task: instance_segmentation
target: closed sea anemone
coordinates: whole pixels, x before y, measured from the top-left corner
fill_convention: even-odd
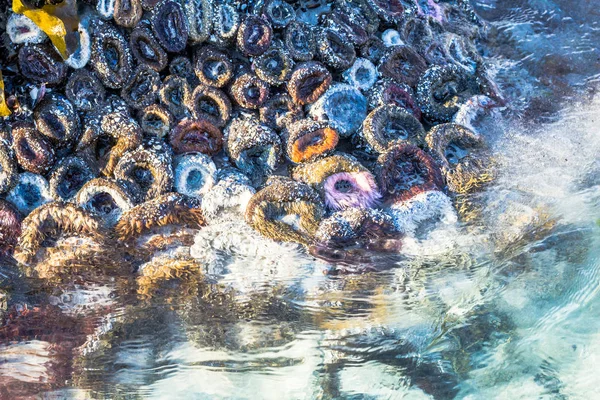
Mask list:
[[[117,181],[103,178],[95,178],[84,184],[77,194],[76,199],[76,203],[84,209],[99,217],[106,226],[110,227],[115,225],[121,217],[124,212],[134,207],[136,196],[132,195],[132,190]]]
[[[153,104],[141,110],[138,118],[140,122],[140,127],[144,134],[154,138],[165,138],[174,126],[174,119],[172,115],[165,106],[157,104]]]
[[[192,91],[188,82],[184,77],[173,75],[169,75],[164,80],[159,92],[160,102],[167,107],[170,112],[177,121],[187,117],[189,114],[189,108],[192,96]]]
[[[96,21],[92,29],[92,55],[90,61],[91,65],[99,78],[106,87],[113,89],[119,89],[123,87],[128,80],[133,70],[133,59],[128,42],[118,29],[108,22],[102,22]]]
[[[50,195],[56,200],[69,201],[73,199],[84,184],[96,177],[92,168],[83,158],[75,156],[69,156],[60,160],[50,175],[49,184]]]
[[[235,79],[230,89],[232,97],[236,103],[242,107],[250,109],[258,109],[267,101],[270,95],[269,85],[252,73],[244,73]]]
[[[290,124],[303,118],[304,114],[302,107],[294,102],[289,94],[285,93],[280,93],[270,98],[260,109],[260,121],[271,128],[278,130],[283,130]]]
[[[294,60],[299,61],[308,61],[312,59],[316,51],[316,42],[312,30],[308,25],[296,20],[289,23],[284,33],[284,42],[286,49]]]
[[[363,137],[375,151],[380,153],[384,152],[391,146],[398,143],[411,143],[417,145],[424,145],[425,130],[420,122],[411,114],[405,110],[395,105],[388,104],[379,106],[370,112],[363,123]]]
[[[114,4],[113,17],[115,23],[123,27],[132,28],[136,26],[142,17],[143,9],[142,11],[141,0],[115,0]]]
[[[199,153],[197,154],[188,154],[180,156],[176,159],[175,174],[175,188],[177,192],[186,195],[196,197],[200,197],[205,194],[215,185],[217,173],[216,167],[210,157],[204,154]]]
[[[93,72],[86,69],[80,69],[75,71],[69,76],[65,90],[65,94],[70,101],[78,110],[85,111],[90,111],[100,106],[104,101],[106,96],[105,89],[100,81]]]
[[[422,114],[420,108],[418,107],[414,98],[414,90],[405,84],[400,84],[388,79],[377,82],[370,92],[368,100],[370,109],[383,105],[388,105],[392,104],[402,108],[409,112],[419,120],[421,120]]]
[[[20,213],[12,204],[5,200],[0,199],[0,255],[10,255],[14,249],[15,246],[21,233],[21,227],[22,217]]]
[[[127,103],[131,107],[135,109],[142,109],[154,103],[156,98],[157,92],[160,86],[160,76],[155,70],[143,64],[142,64],[137,67],[128,80],[121,91],[121,96]]]
[[[65,78],[67,69],[59,54],[48,44],[37,44],[29,45],[21,46],[18,53],[18,63],[21,74],[26,78],[37,83],[45,83],[46,85],[53,86],[60,84]]]
[[[394,46],[381,60],[379,71],[383,77],[391,78],[398,83],[404,83],[411,87],[415,87],[421,76],[425,71],[427,67],[426,61],[413,49],[408,46]]]
[[[314,121],[309,119],[304,119],[291,124],[288,128],[286,152],[288,157],[293,163],[300,163],[312,161],[330,153],[334,150],[338,143],[339,138],[337,132],[326,123]]]
[[[37,130],[33,125],[23,122],[18,122],[13,125],[12,130],[13,142],[12,147],[19,165],[25,170],[34,173],[45,173],[53,166],[56,158],[54,149],[50,141]]]
[[[257,16],[249,15],[244,18],[239,27],[237,35],[237,48],[243,53],[248,56],[258,56],[264,53],[269,47],[272,40],[273,32],[269,22]]]
[[[125,153],[116,166],[114,171],[114,175],[117,180],[128,182],[129,186],[135,188],[134,190],[142,195],[142,200],[147,201],[172,190],[173,180],[172,162],[170,154],[167,151],[161,152],[139,148],[138,149]]]
[[[210,36],[213,27],[214,13],[214,6],[212,0],[191,0],[183,3],[185,12],[187,19],[187,23],[189,30],[189,36],[192,42],[199,43],[206,41]]]
[[[222,91],[216,88],[203,85],[198,85],[194,90],[191,96],[190,107],[194,118],[199,119],[205,119],[211,122],[218,127],[224,127],[231,117],[232,109],[231,102],[226,94]]]
[[[9,144],[5,140],[0,139],[0,193],[4,193],[11,189],[15,185],[17,181],[18,171],[17,167],[12,150]]]
[[[252,68],[258,77],[269,84],[275,86],[279,86],[288,81],[293,69],[293,61],[284,48],[278,47],[272,47],[261,55],[255,58],[252,64]]]
[[[287,85],[288,92],[296,104],[302,105],[314,103],[328,90],[332,82],[332,78],[331,74],[325,66],[318,62],[306,62],[296,66]]]
[[[52,199],[49,189],[49,185],[46,179],[40,175],[27,172],[19,174],[16,183],[6,196],[6,200],[13,204],[23,215],[27,215],[34,209],[52,200]]]
[[[32,20],[24,15],[20,14],[11,14],[6,25],[6,31],[12,43],[17,44],[33,44],[42,43],[46,38],[46,36]]]
[[[331,86],[310,108],[309,114],[316,120],[328,122],[338,132],[341,137],[349,137],[360,128],[367,114],[367,100],[358,89],[350,85],[338,83]]]
[[[66,97],[58,94],[45,97],[36,107],[34,111],[34,118],[35,124],[40,133],[48,139],[58,148],[71,148],[80,135],[80,122],[79,117],[72,103]]]
[[[324,214],[323,206],[317,193],[307,185],[284,178],[274,176],[264,188],[256,193],[250,200],[246,209],[245,216],[246,222],[262,235],[271,239],[281,241],[289,241],[307,245],[313,242],[314,235]]]
[[[466,193],[476,190],[493,179],[494,175],[493,171],[494,165],[489,149],[483,139],[464,126],[452,123],[436,125],[427,134],[426,141],[431,151],[438,162],[445,177],[449,189],[456,193]]]
[[[315,188],[323,197],[328,208],[338,210],[351,207],[366,208],[371,208],[378,204],[381,196],[374,177],[362,164],[350,156],[335,154],[294,168],[291,175],[293,179],[306,183]]]
[[[162,71],[167,66],[168,58],[166,53],[157,41],[151,31],[150,27],[140,24],[130,33],[129,40],[132,53],[138,63],[143,64],[157,71]]]
[[[354,62],[356,58],[356,53],[353,45],[347,41],[345,37],[331,29],[320,29],[316,35],[316,44],[318,57],[323,63],[332,68],[338,70],[344,70],[350,67]]]
[[[422,192],[436,190],[441,191],[444,187],[444,181],[441,170],[433,158],[416,146],[409,144],[397,144],[388,149],[386,152],[380,155],[376,171],[377,181],[387,203],[397,203],[408,199]]]
[[[173,149],[176,154],[189,153],[197,152],[209,155],[213,155],[217,153],[222,149],[223,143],[223,136],[221,130],[208,120],[204,119],[184,119],[173,129],[169,135],[169,141]]]
[[[233,76],[233,65],[228,54],[212,46],[205,46],[198,49],[195,53],[194,71],[202,84],[209,86],[220,88],[226,85]]]
[[[227,136],[226,149],[230,158],[235,165],[250,178],[253,183],[260,183],[267,177],[273,173],[282,160],[282,145],[279,136],[271,129],[266,126],[261,124],[254,118],[235,118],[230,124],[227,129]]]
[[[177,1],[173,0],[166,0],[157,4],[152,11],[150,19],[152,30],[156,39],[167,52],[176,53],[185,49],[189,34],[187,19],[181,4]]]
[[[343,75],[346,82],[364,92],[370,89],[376,82],[378,78],[378,72],[374,64],[366,58],[357,58],[353,65],[349,69],[345,71]]]

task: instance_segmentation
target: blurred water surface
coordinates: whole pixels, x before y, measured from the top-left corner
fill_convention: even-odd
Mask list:
[[[482,49],[509,104],[499,120],[481,122],[480,131],[491,142],[500,165],[500,177],[481,196],[480,222],[436,230],[421,240],[407,244],[403,255],[375,259],[380,272],[325,277],[323,271],[330,267],[293,247],[276,245],[250,254],[246,247],[263,246],[252,238],[231,254],[223,254],[213,279],[237,289],[237,297],[220,292],[215,285],[205,282],[166,288],[150,299],[142,299],[120,288],[120,282],[75,282],[47,291],[16,279],[11,283],[12,301],[54,305],[57,315],[49,315],[28,327],[40,340],[4,344],[0,349],[0,398],[8,393],[49,398],[336,399],[497,399],[590,399],[597,395],[600,382],[595,367],[600,364],[600,320],[597,316],[600,282],[600,98],[594,94],[600,78],[600,14],[596,0],[476,0],[476,9],[490,24],[489,36]]]

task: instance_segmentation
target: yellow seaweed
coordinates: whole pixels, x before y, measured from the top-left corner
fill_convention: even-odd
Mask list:
[[[31,9],[25,6],[21,0],[13,0],[12,5],[13,12],[24,15],[32,20],[43,32],[47,34],[52,43],[59,52],[63,59],[68,59],[69,53],[67,43],[67,35],[77,30],[78,20],[76,10],[76,1],[66,1],[57,6],[46,5],[39,9]]]
[[[2,72],[0,70],[0,117],[4,117],[8,116],[12,113],[11,112],[7,105],[5,100],[4,87]]]

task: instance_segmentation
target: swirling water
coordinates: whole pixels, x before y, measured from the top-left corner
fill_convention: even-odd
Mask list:
[[[288,245],[272,244],[227,221],[213,226],[198,239],[194,252],[213,259],[210,277],[237,290],[235,297],[206,283],[168,288],[154,297],[142,300],[119,287],[120,283],[76,282],[47,291],[14,282],[12,301],[37,299],[60,307],[63,315],[52,323],[40,323],[39,340],[4,345],[0,350],[0,399],[8,393],[51,398],[178,398],[289,399],[336,398],[587,399],[597,397],[600,380],[595,368],[600,362],[600,323],[598,319],[600,271],[600,96],[594,95],[600,76],[600,14],[591,0],[477,0],[477,11],[490,22],[490,38],[483,49],[510,104],[501,116],[479,122],[478,129],[492,143],[501,173],[495,183],[481,194],[478,223],[439,228],[421,240],[407,243],[401,257],[377,259],[380,272],[327,276],[322,273],[329,266]]]

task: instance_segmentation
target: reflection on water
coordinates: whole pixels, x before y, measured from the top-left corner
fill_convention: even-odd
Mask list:
[[[594,367],[600,357],[600,323],[594,310],[599,307],[600,233],[600,136],[597,126],[600,97],[569,105],[600,77],[597,54],[598,24],[592,1],[532,1],[519,9],[507,1],[477,0],[478,11],[493,22],[487,52],[497,69],[497,78],[510,101],[504,121],[482,121],[479,130],[491,139],[501,175],[475,202],[465,202],[463,211],[474,217],[468,225],[449,223],[405,245],[402,255],[372,258],[376,273],[323,275],[328,266],[293,246],[275,244],[257,237],[245,227],[222,218],[198,236],[192,253],[210,262],[204,282],[166,284],[146,298],[131,291],[132,284],[118,279],[92,283],[74,279],[74,283],[40,287],[3,267],[3,287],[12,294],[10,323],[2,328],[2,336],[11,339],[0,346],[0,399],[44,393],[48,398],[326,398],[387,399],[508,398],[589,398],[599,385]],[[19,304],[41,304],[36,308],[25,308]],[[568,105],[558,113],[558,104]]]

